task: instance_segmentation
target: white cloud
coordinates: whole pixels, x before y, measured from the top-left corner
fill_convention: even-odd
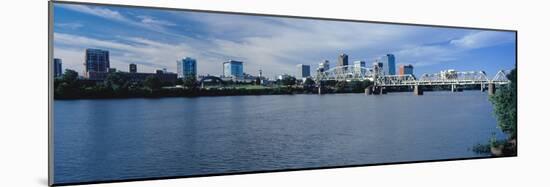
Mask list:
[[[173,23],[168,21],[163,20],[159,20],[155,18],[150,16],[145,16],[141,15],[136,17],[140,18],[142,23],[150,25],[170,26],[174,26],[177,25]]]
[[[515,38],[511,37],[511,33],[500,32],[488,31],[479,31],[481,32],[476,32],[465,36],[459,39],[450,41],[452,42],[449,43],[458,47],[466,48],[471,49],[480,48],[489,46],[500,45],[498,44],[513,42]]]
[[[68,5],[63,5],[62,7],[76,11],[105,18],[108,19],[116,20],[121,21],[131,21],[122,15],[117,11],[110,10],[110,9],[93,6],[80,5],[66,4]]]
[[[416,66],[426,66],[444,63],[457,60],[462,55],[471,50],[485,47],[489,47],[512,42],[515,40],[511,37],[511,33],[488,31],[479,31],[465,34],[459,38],[451,40],[440,44],[420,45],[412,47],[407,47],[396,52],[396,56],[403,59]]]
[[[338,54],[345,53],[350,54],[350,61],[357,60],[365,60],[370,61],[382,55],[399,51],[405,48],[416,48],[417,51],[403,51],[411,56],[421,57],[420,53],[425,53],[429,50],[437,50],[420,47],[425,43],[448,41],[464,33],[456,32],[435,32],[425,28],[396,25],[388,25],[348,22],[278,18],[266,18],[250,17],[239,15],[230,15],[222,17],[218,15],[197,15],[185,13],[184,17],[203,24],[213,37],[218,39],[213,39],[214,47],[209,49],[228,56],[233,56],[244,61],[249,73],[261,68],[268,74],[294,73],[296,64],[310,64],[314,70],[318,63],[325,59],[330,60],[333,67]],[[407,57],[403,58],[397,57],[409,62],[414,60]],[[228,38],[231,40],[224,40],[219,38]]]
[[[195,47],[200,45],[195,45],[182,42],[175,44],[169,44],[142,38],[132,37],[120,38],[121,41],[104,40],[93,38],[61,33],[54,33],[54,57],[63,59],[64,68],[74,69],[79,72],[83,72],[84,64],[84,56],[86,48],[95,48],[106,49],[110,51],[111,67],[124,71],[128,70],[128,64],[133,63],[138,64],[138,71],[143,72],[153,72],[158,69],[165,68],[172,72],[176,72],[176,61],[188,56],[198,59],[198,69],[200,74],[212,74],[217,75],[221,74],[221,63],[228,58],[210,54]]]
[[[173,37],[182,37],[178,35],[167,31],[166,26],[173,26],[174,24],[170,22],[162,20],[159,20],[151,16],[142,15],[138,15],[134,17],[130,16],[126,16],[120,12],[115,10],[112,10],[108,8],[104,8],[96,6],[78,5],[67,4],[65,5],[59,5],[57,6],[82,13],[91,15],[118,22],[148,30],[163,34],[169,35]]]
[[[56,51],[77,48],[83,52],[84,48],[93,47],[111,50],[113,64],[121,67],[125,70],[128,63],[142,64],[147,71],[165,67],[175,72],[175,61],[187,56],[198,59],[198,74],[221,74],[221,63],[229,59],[242,60],[245,64],[245,73],[254,74],[261,68],[266,76],[273,76],[277,74],[295,72],[295,64],[310,64],[314,70],[320,61],[327,59],[334,65],[338,54],[345,53],[350,54],[350,62],[356,60],[365,60],[369,62],[387,53],[396,53],[397,63],[410,63],[416,66],[427,66],[455,60],[465,51],[512,41],[509,36],[496,32],[469,32],[465,30],[398,25],[301,19],[211,14],[191,12],[171,12],[174,18],[169,21],[150,16],[130,14],[124,15],[119,12],[104,8],[80,7],[71,9],[85,13],[103,17],[156,32],[155,34],[138,37],[118,37],[108,40],[59,33],[55,35]],[[167,42],[155,40],[156,36],[167,36],[173,39]],[[192,29],[181,23],[193,22]],[[180,34],[182,28],[190,34]],[[172,32],[175,26],[180,32]],[[199,28],[200,32],[189,30]],[[107,16],[98,14],[105,11]]]
[[[80,23],[55,23],[55,26],[62,28],[69,29],[78,29],[84,26]]]

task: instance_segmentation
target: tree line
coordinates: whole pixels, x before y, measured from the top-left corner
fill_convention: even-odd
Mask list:
[[[261,95],[284,94],[316,94],[318,91],[316,82],[309,78],[299,82],[295,77],[287,76],[271,83],[267,86],[263,86],[253,89],[247,89],[240,86],[245,85],[262,85],[259,78],[251,82],[225,81],[221,83],[222,87],[214,89],[201,88],[196,78],[192,77],[182,79],[178,79],[174,82],[164,82],[154,75],[149,76],[143,81],[130,80],[126,73],[118,72],[109,73],[104,81],[95,81],[84,79],[79,79],[77,71],[67,69],[61,77],[55,78],[54,83],[54,98],[59,99],[115,98],[152,97],[205,96],[244,95]],[[323,81],[324,93],[362,93],[367,86],[372,85],[371,81],[366,80],[364,81]],[[175,85],[182,85],[176,89]]]

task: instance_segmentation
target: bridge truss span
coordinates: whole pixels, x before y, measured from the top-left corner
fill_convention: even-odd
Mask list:
[[[495,85],[509,84],[510,82],[506,77],[505,71],[499,71],[493,79],[489,79],[484,71],[466,71],[462,72],[454,71],[443,71],[439,73],[429,74],[423,74],[418,80],[412,75],[385,75],[377,77],[375,83],[378,86],[418,86],[441,85],[480,85],[497,84]]]
[[[507,79],[505,71],[500,70],[491,80],[484,71],[460,71],[448,70],[430,74],[424,74],[419,78],[409,74],[401,75],[385,75],[380,72],[376,72],[373,68],[358,67],[351,65],[345,66],[338,66],[322,72],[317,72],[313,77],[316,82],[332,80],[338,81],[367,80],[373,81],[375,86],[411,86],[450,85],[454,86],[461,85],[480,85],[482,86],[490,84],[498,85],[509,84],[510,80]]]
[[[336,80],[337,81],[360,80],[364,80],[368,79],[372,81],[375,73],[374,73],[372,68],[358,67],[351,65],[348,65],[344,66],[338,66],[322,72],[317,72],[315,76],[314,77],[316,81]]]

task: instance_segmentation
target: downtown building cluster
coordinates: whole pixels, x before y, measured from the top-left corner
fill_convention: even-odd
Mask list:
[[[396,57],[392,54],[387,54],[379,58],[376,58],[372,64],[371,68],[367,68],[367,62],[362,60],[357,60],[352,63],[354,64],[349,64],[349,56],[344,53],[339,55],[336,63],[335,67],[331,68],[329,60],[325,60],[319,63],[316,70],[316,74],[332,71],[336,71],[333,73],[338,73],[342,74],[348,72],[352,72],[356,74],[363,74],[368,73],[365,71],[373,71],[379,74],[386,75],[413,75],[413,66],[410,64],[404,65],[400,65],[398,70],[396,72]],[[310,65],[298,64],[297,69],[296,77],[303,79],[311,77],[311,69]]]
[[[109,51],[100,49],[85,49],[84,70],[82,78],[92,81],[104,81],[110,73],[117,72],[123,73],[132,81],[144,81],[147,77],[152,76],[158,77],[161,81],[166,82],[175,83],[178,78],[182,79],[193,78],[201,78],[210,76],[212,75],[197,75],[197,60],[190,57],[186,57],[180,60],[176,61],[177,73],[168,72],[167,69],[157,70],[153,73],[146,73],[138,72],[137,64],[133,63],[129,64],[127,72],[118,71],[110,66],[110,58]],[[249,82],[255,80],[257,77],[244,73],[244,65],[243,61],[229,60],[222,63],[222,73],[219,77],[225,81],[230,80],[244,82]],[[53,58],[53,67],[54,77],[59,77],[63,75],[62,64],[62,59],[58,58]],[[262,77],[260,69],[259,77]]]
[[[318,64],[318,68],[314,71],[317,74],[335,70],[337,74],[351,71],[357,74],[364,74],[368,71],[373,71],[385,75],[413,75],[413,66],[409,64],[407,65],[400,65],[396,71],[396,57],[392,54],[387,54],[379,58],[376,58],[372,64],[371,68],[367,68],[367,62],[362,60],[357,60],[350,64],[348,55],[342,52],[338,57],[335,67],[331,69],[329,60],[324,60]],[[197,75],[197,60],[190,57],[186,57],[176,61],[176,73],[169,72],[165,69],[157,70],[153,73],[140,73],[136,63],[129,64],[128,72],[118,71],[126,74],[129,79],[133,81],[142,81],[151,76],[155,76],[164,82],[175,83],[177,79],[199,78],[212,77],[212,75]],[[109,51],[100,49],[85,49],[84,71],[83,78],[94,81],[104,81],[110,73],[117,72],[116,68],[111,68],[110,63]],[[225,81],[250,82],[260,79],[263,82],[269,80],[262,75],[262,70],[259,70],[258,76],[249,75],[244,72],[244,62],[234,60],[222,61],[222,74],[218,76],[214,76]],[[296,64],[296,72],[294,75],[282,74],[275,77],[275,79],[282,79],[288,76],[294,76],[298,79],[304,80],[308,78],[312,77],[310,65],[302,64]],[[58,77],[62,75],[62,59],[54,58],[53,63],[54,77]]]

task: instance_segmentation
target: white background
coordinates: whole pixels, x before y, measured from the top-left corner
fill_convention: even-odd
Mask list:
[[[290,172],[165,180],[105,184],[97,186],[311,186],[418,186],[548,186],[550,122],[548,120],[548,106],[549,89],[542,86],[549,81],[544,81],[544,73],[550,75],[549,47],[550,23],[548,19],[550,7],[541,1],[536,2],[522,1],[506,2],[502,0],[494,1],[465,0],[452,2],[436,0],[397,1],[393,0],[362,1],[340,0],[322,1],[274,0],[265,1],[229,0],[190,0],[180,1],[156,0],[151,2],[142,0],[97,0],[93,2],[213,10],[320,17],[414,23],[507,29],[518,30],[519,94],[519,157],[492,159],[381,166]],[[11,0],[2,2],[0,13],[0,44],[1,48],[0,59],[0,139],[0,186],[47,186],[47,1],[43,0],[25,1]]]

